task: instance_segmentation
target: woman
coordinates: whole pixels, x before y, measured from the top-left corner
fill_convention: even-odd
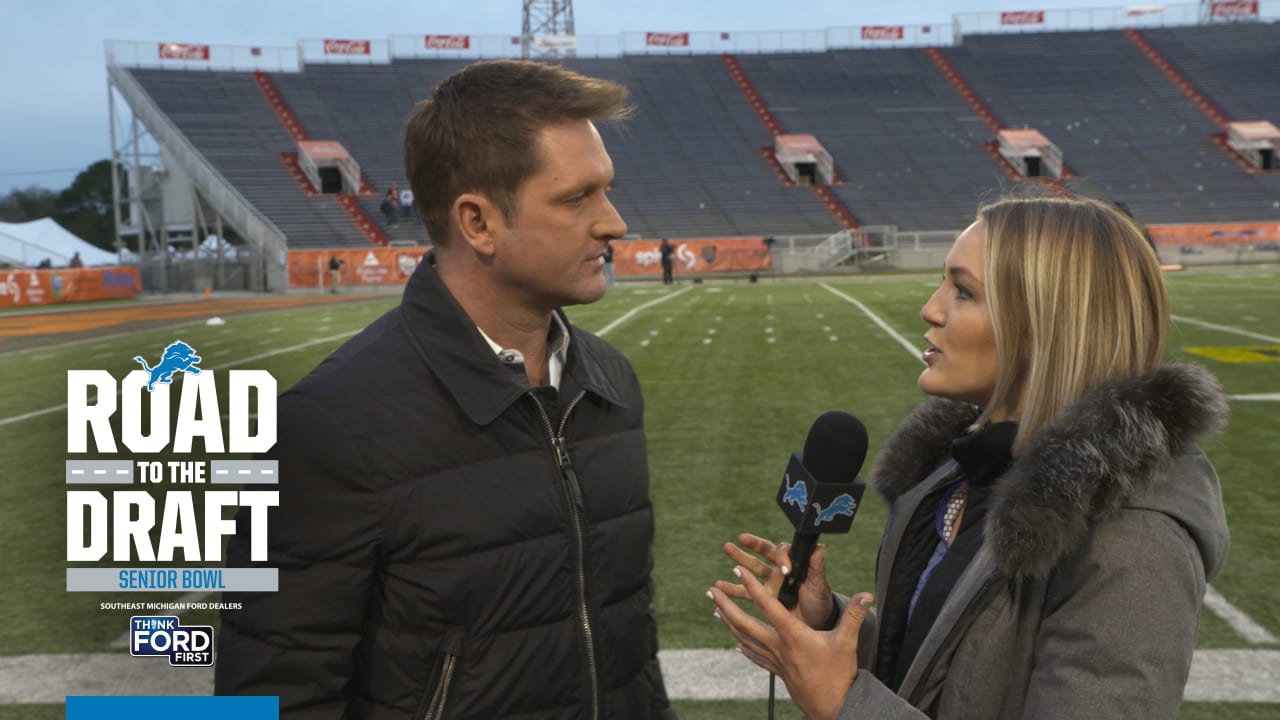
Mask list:
[[[797,705],[812,718],[1174,718],[1187,680],[1205,584],[1223,567],[1228,541],[1218,479],[1194,439],[1224,425],[1227,401],[1209,373],[1191,365],[1162,365],[1170,316],[1157,258],[1134,223],[1103,203],[1080,199],[1007,199],[984,207],[947,256],[943,283],[920,312],[929,327],[919,387],[933,398],[911,411],[879,453],[872,482],[892,506],[877,565],[878,612],[869,613],[871,594],[833,598],[823,572],[823,549],[816,552],[796,610],[788,612],[774,599],[787,568],[789,548],[746,534],[725,548],[742,583],[717,582],[709,593],[747,658],[782,677]],[[759,607],[767,624],[742,611],[731,598],[749,599]]]

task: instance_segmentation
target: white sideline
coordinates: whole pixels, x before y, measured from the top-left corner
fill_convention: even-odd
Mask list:
[[[213,668],[173,668],[160,658],[134,658],[125,653],[37,655],[0,657],[0,705],[50,703],[63,704],[67,695],[209,695],[213,690]],[[675,700],[763,700],[767,698],[767,675],[733,650],[713,649],[661,650],[659,656],[669,697]],[[1183,699],[1198,702],[1233,702],[1280,703],[1280,650],[1196,650]],[[785,688],[778,682],[780,697],[787,697]]]
[[[1280,338],[1270,336],[1230,326],[1221,325],[1183,316],[1171,315],[1170,318],[1176,322],[1185,323],[1211,329],[1257,339],[1276,344],[1280,344]]]
[[[1234,631],[1250,644],[1274,644],[1279,642],[1276,637],[1232,604],[1223,596],[1210,586],[1206,586],[1206,592],[1204,600],[1205,605],[1216,615],[1230,625]]]
[[[602,337],[641,311],[658,304],[674,298],[687,292],[696,286],[690,285],[671,293],[665,294],[655,299],[644,303],[628,311],[601,329],[595,332],[596,335]]]
[[[265,358],[296,351],[314,345],[344,339],[355,334],[360,331],[355,330],[309,341],[288,347],[271,351],[210,367],[208,369],[213,370],[233,367]],[[0,426],[6,425],[49,414],[65,409],[66,403],[7,418],[0,419]]]
[[[835,295],[854,305],[866,315],[877,325],[901,345],[917,360],[924,364],[921,350],[910,343],[906,338],[891,327],[883,320],[862,303],[850,296],[836,289],[824,282],[819,285]]]

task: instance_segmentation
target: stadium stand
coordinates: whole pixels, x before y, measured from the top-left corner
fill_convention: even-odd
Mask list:
[[[278,153],[296,151],[296,147],[265,100],[250,73],[224,72],[179,72],[149,69],[132,69],[143,88],[205,157],[252,203],[286,233],[291,247],[332,247],[369,245],[332,198],[304,196],[279,159]]]
[[[1265,219],[1278,216],[1275,204],[1280,197],[1280,178],[1246,174],[1209,139],[1221,130],[1162,75],[1121,31],[1105,31],[967,36],[962,46],[943,48],[942,53],[966,79],[1006,127],[1032,127],[1042,132],[1062,150],[1064,160],[1081,177],[1071,185],[1094,195],[1127,202],[1139,218],[1159,218],[1159,222],[1198,222]],[[1200,50],[1213,54],[1211,33]]]
[[[738,55],[738,61],[787,132],[814,134],[834,158],[845,183],[833,188],[864,225],[890,224],[915,230],[943,230],[963,227],[971,220],[982,190],[994,188],[1007,181],[980,145],[992,138],[979,119],[957,95],[921,49],[888,49],[839,51],[816,54]]]
[[[980,201],[1011,181],[983,147],[993,132],[940,71],[928,52],[940,52],[1005,128],[1034,127],[1058,145],[1084,191],[1125,201],[1149,223],[1267,220],[1280,216],[1280,175],[1249,175],[1210,140],[1222,130],[1171,83],[1121,31],[967,35],[962,45],[931,51],[917,48],[735,55],[737,64],[785,132],[814,134],[833,157],[842,182],[831,190],[862,225],[894,225],[905,231],[954,230],[964,226]],[[773,140],[718,54],[569,59],[568,67],[627,84],[638,112],[625,126],[600,128],[617,167],[613,200],[635,236],[656,237],[828,234],[840,224],[809,188],[786,186],[762,152]],[[287,234],[290,247],[362,247],[369,243],[333,198],[306,194],[279,158],[297,148],[249,72],[130,69],[144,89],[211,163],[251,202]],[[302,72],[269,74],[285,104],[310,139],[340,141],[360,165],[369,191],[356,200],[394,245],[426,243],[425,228],[413,219],[388,228],[377,206],[392,182],[406,188],[399,148],[402,122],[412,104],[467,60],[396,59],[388,64],[309,64]],[[1280,93],[1276,92],[1280,24],[1146,29],[1145,36],[1233,119],[1280,119]]]

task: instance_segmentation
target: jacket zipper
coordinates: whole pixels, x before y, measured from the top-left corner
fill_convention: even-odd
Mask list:
[[[569,404],[562,415],[558,432],[554,429],[549,416],[536,395],[531,395],[541,416],[555,453],[570,511],[570,517],[575,536],[577,573],[578,611],[587,658],[587,668],[590,685],[591,720],[599,720],[599,680],[596,665],[593,628],[588,613],[586,593],[585,560],[585,544],[583,524],[579,511],[582,500],[581,488],[569,455],[564,434],[570,414],[584,396],[586,391],[580,391]]]
[[[445,655],[440,680],[434,692],[423,716],[423,720],[440,720],[443,715],[451,678],[457,662],[457,657],[451,653]]]

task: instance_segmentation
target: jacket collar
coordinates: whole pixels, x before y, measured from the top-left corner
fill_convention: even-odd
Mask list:
[[[1092,391],[1030,439],[1008,470],[995,482],[984,528],[985,545],[990,546],[1000,572],[1011,577],[1044,578],[1063,558],[1083,543],[1089,526],[1150,488],[1157,471],[1201,436],[1225,425],[1228,401],[1214,377],[1198,366],[1173,364],[1102,386]],[[965,403],[934,398],[913,409],[880,451],[872,478],[875,487],[891,504],[925,479],[978,415],[978,409]]]
[[[418,353],[465,413],[476,425],[488,425],[531,389],[523,373],[515,373],[496,356],[476,326],[441,280],[436,270],[434,253],[427,253],[407,284],[399,311],[408,336]],[[564,373],[578,387],[620,407],[626,407],[621,394],[602,367],[598,357],[589,344],[587,334],[571,325],[562,310],[557,310],[560,320],[571,333]]]

